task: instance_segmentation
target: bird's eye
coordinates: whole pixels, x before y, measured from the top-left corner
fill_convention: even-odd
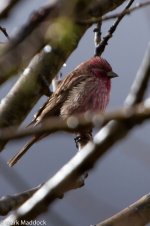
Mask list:
[[[100,76],[105,76],[106,74],[106,73],[103,69],[99,68],[93,68],[92,71],[93,72],[95,76],[99,77]]]

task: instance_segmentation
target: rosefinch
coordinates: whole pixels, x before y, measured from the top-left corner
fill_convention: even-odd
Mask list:
[[[104,111],[108,103],[111,86],[111,78],[117,77],[117,74],[114,73],[109,63],[104,59],[100,57],[96,56],[85,62],[81,64],[77,67],[70,73],[68,75],[60,84],[55,91],[41,109],[40,109],[32,123],[35,126],[41,122],[45,119],[51,116],[59,116],[65,119],[72,115],[77,115],[83,113],[87,111],[95,111],[99,110]],[[13,158],[9,160],[8,165],[12,166],[20,159],[35,142],[49,134],[44,134],[42,135],[35,135]]]

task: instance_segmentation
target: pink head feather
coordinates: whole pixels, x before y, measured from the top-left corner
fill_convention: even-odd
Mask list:
[[[101,68],[105,70],[107,72],[113,71],[112,70],[112,68],[108,62],[104,59],[100,57],[97,56],[92,58],[87,62],[90,66]]]

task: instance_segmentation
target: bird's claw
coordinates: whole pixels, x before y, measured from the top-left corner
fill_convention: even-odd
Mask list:
[[[77,150],[79,147],[79,143],[81,140],[81,136],[79,136],[81,135],[77,136],[74,138],[75,143]]]

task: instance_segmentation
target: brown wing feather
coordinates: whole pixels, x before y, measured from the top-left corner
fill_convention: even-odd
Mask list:
[[[38,112],[35,119],[34,120],[35,125],[39,123],[41,120],[51,116],[59,116],[60,112],[60,110],[65,100],[67,99],[72,88],[76,86],[85,79],[85,75],[81,74],[83,75],[77,73],[77,70],[75,70],[75,71],[65,78],[60,84],[56,90],[51,96],[48,100]],[[78,80],[77,78],[78,76]]]

